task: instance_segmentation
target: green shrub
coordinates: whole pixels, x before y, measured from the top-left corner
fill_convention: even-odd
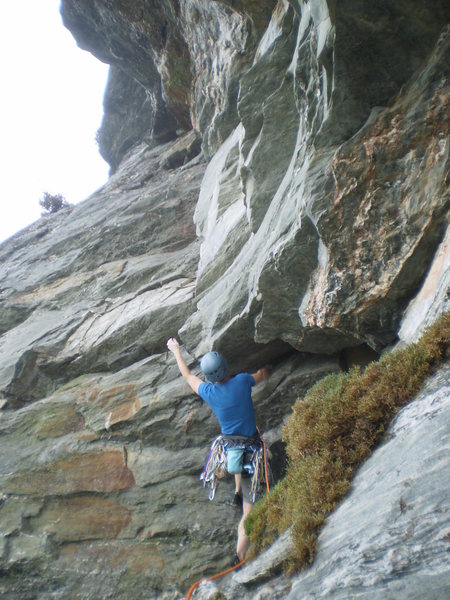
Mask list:
[[[357,367],[346,373],[329,375],[310,389],[303,400],[299,399],[294,406],[292,414],[283,430],[283,438],[287,445],[288,463],[286,477],[257,504],[247,519],[245,525],[256,552],[271,544],[278,535],[291,526],[295,550],[288,568],[295,569],[312,562],[315,553],[318,533],[326,517],[338,504],[347,492],[358,466],[369,456],[392,419],[402,407],[416,396],[428,375],[447,358],[450,335],[450,313],[446,313],[415,343],[386,355],[378,361],[369,364],[363,372]]]
[[[57,212],[63,208],[70,206],[70,205],[66,200],[63,195],[59,194],[53,195],[48,192],[44,192],[43,197],[39,201],[40,206],[44,209],[42,216],[48,214],[52,214]]]

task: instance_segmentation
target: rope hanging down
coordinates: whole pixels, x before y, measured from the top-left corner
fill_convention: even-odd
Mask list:
[[[246,561],[244,560],[237,564],[219,573],[206,578],[209,581],[213,581],[220,578],[241,567]],[[190,600],[194,591],[200,584],[203,579],[201,579],[192,584],[186,596],[186,600]]]

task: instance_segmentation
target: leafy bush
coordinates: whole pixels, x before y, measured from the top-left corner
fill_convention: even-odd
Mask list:
[[[345,496],[358,467],[370,454],[381,438],[391,420],[403,406],[417,395],[424,381],[436,366],[446,360],[450,336],[450,313],[445,313],[416,343],[386,355],[378,361],[369,364],[362,373],[358,366],[347,373],[328,375],[309,390],[304,400],[299,399],[293,407],[293,412],[283,430],[283,438],[287,445],[288,465],[286,477],[258,503],[246,519],[245,526],[256,552],[270,544],[278,534],[291,526],[295,549],[288,568],[297,569],[313,561],[319,531],[326,517]]]
[[[46,211],[42,213],[42,217],[47,214],[52,214],[57,212],[63,208],[70,206],[70,205],[66,200],[63,195],[59,194],[53,195],[45,191],[43,197],[39,201],[40,206]]]

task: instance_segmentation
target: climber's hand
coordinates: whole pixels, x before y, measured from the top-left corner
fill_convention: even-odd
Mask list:
[[[255,381],[255,384],[257,384],[264,380],[268,378],[269,374],[269,370],[265,367],[264,368],[260,368],[257,372],[252,374],[253,377]]]
[[[167,347],[172,353],[176,353],[180,348],[180,346],[178,342],[175,338],[170,338],[167,342]]]

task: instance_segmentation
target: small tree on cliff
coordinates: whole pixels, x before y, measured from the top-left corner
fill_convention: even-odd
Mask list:
[[[43,216],[47,214],[52,214],[57,212],[63,208],[70,206],[70,205],[66,200],[63,195],[59,194],[53,195],[48,192],[44,192],[43,197],[39,201],[40,206],[45,210],[41,214]]]

